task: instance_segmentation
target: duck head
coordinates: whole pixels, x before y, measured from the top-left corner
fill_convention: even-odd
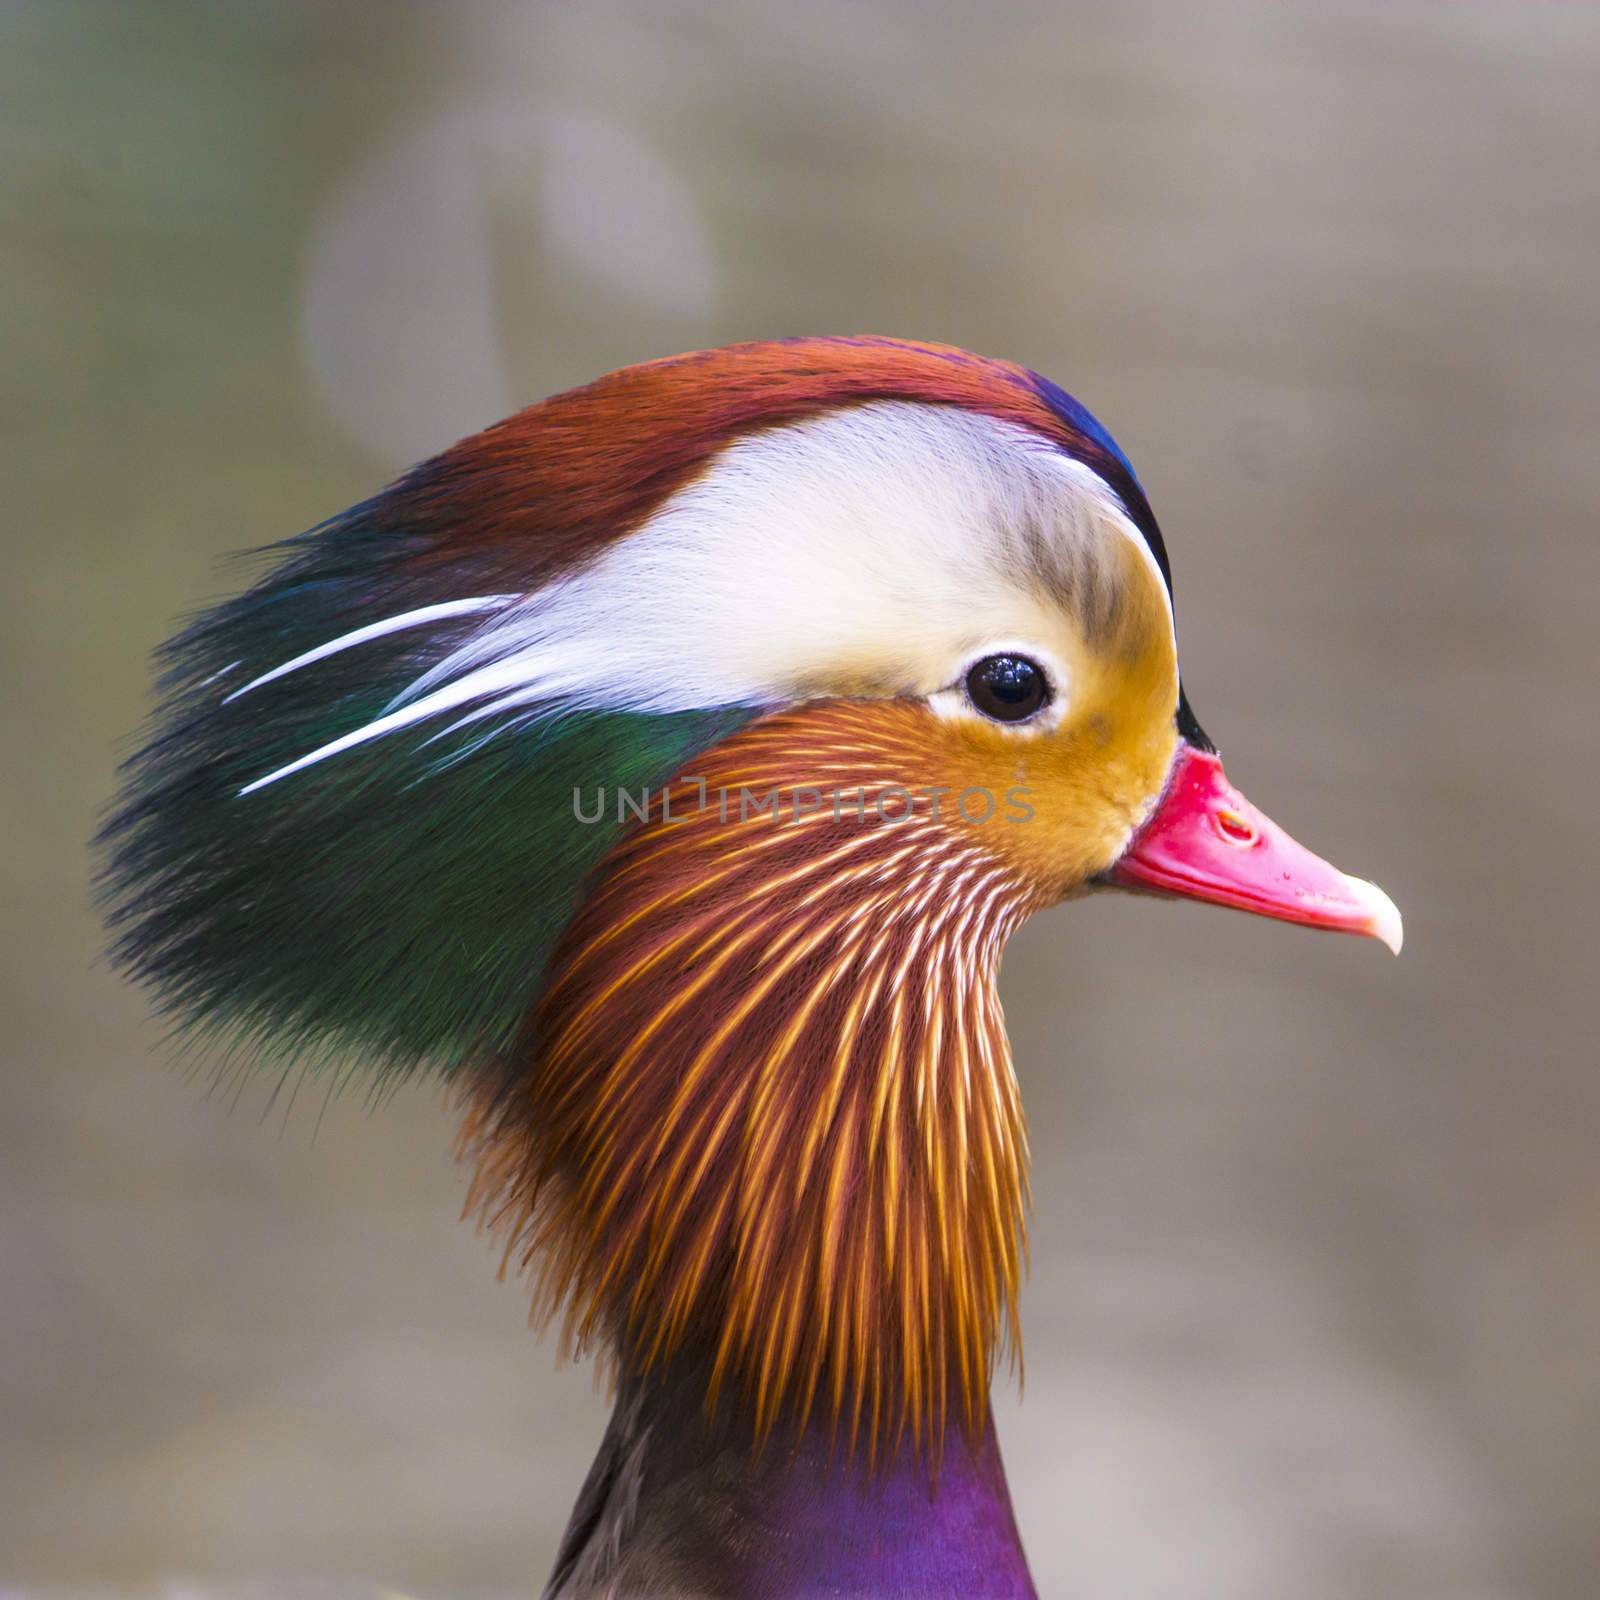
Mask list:
[[[1069,396],[1027,370],[942,347],[878,339],[809,339],[728,348],[630,369],[540,404],[459,445],[284,549],[254,589],[202,618],[168,647],[162,714],[107,831],[107,886],[121,959],[181,1016],[316,1063],[367,1056],[381,1081],[428,1066],[458,1085],[478,1208],[579,1346],[599,1344],[637,1374],[694,1355],[712,1405],[731,1387],[762,1433],[819,1408],[875,1442],[892,1429],[938,1438],[949,1407],[981,1419],[994,1354],[1014,1333],[1026,1190],[1026,1137],[994,986],[1004,938],[1034,908],[1108,887],[1196,899],[1400,945],[1400,918],[1387,897],[1301,848],[1232,788],[1182,692],[1167,553],[1137,478],[1105,430]]]

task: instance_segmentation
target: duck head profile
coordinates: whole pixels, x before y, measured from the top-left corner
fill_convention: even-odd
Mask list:
[[[941,346],[877,338],[808,338],[730,347],[632,367],[534,406],[428,460],[370,499],[277,549],[256,585],[201,617],[165,647],[161,709],[103,837],[116,954],[175,1017],[321,1072],[366,1062],[378,1087],[426,1071],[451,1084],[473,1173],[470,1202],[575,1350],[599,1353],[615,1371],[616,1411],[571,1521],[547,1592],[558,1595],[1032,1594],[987,1405],[996,1358],[1017,1347],[1028,1141],[995,985],[1005,939],[1034,910],[1100,889],[1185,897],[1400,945],[1400,918],[1388,896],[1306,851],[1231,787],[1181,685],[1167,551],[1136,474],[1104,428],[1069,395],[1024,368]]]

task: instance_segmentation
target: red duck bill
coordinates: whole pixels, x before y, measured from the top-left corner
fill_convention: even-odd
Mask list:
[[[1372,882],[1345,874],[1298,843],[1229,784],[1218,756],[1181,744],[1166,791],[1153,814],[1137,832],[1124,855],[1105,876],[1114,886],[1209,902],[1310,927],[1373,937],[1398,955],[1404,938],[1401,914],[1389,896]]]

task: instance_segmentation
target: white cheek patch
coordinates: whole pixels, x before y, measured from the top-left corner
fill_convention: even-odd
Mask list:
[[[519,601],[499,595],[444,603],[372,623],[262,675],[258,684],[370,637],[479,609],[491,613],[483,626],[419,678],[374,721],[254,781],[244,793],[366,742],[449,714],[476,722],[546,706],[666,712],[732,705],[770,705],[831,692],[925,695],[944,714],[937,697],[998,640],[1063,667],[1077,624],[1039,563],[1059,562],[1062,573],[1103,561],[1107,524],[1134,540],[1153,569],[1155,560],[1104,480],[1023,427],[946,406],[886,401],[856,405],[735,441],[644,523],[585,566]]]

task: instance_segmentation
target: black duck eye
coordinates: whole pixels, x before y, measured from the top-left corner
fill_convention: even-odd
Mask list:
[[[1049,703],[1051,693],[1045,674],[1035,662],[1020,655],[1000,654],[982,659],[971,668],[966,679],[967,694],[976,708],[991,719],[1005,723],[1027,720]]]

